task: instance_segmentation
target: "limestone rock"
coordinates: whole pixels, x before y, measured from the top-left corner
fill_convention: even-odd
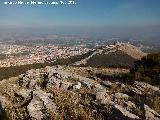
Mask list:
[[[149,106],[145,105],[144,104],[145,114],[146,120],[160,120],[160,116],[156,111],[152,110]]]
[[[5,109],[9,104],[9,102],[6,97],[0,95],[0,103],[2,108]]]
[[[24,100],[27,100],[31,99],[32,94],[32,90],[28,89],[22,89],[16,93],[18,94],[18,95],[24,98]]]
[[[130,97],[128,95],[121,93],[115,93],[114,98],[115,96],[115,102],[119,102],[117,103],[128,101]]]
[[[160,95],[160,91],[158,87],[153,86],[149,84],[148,83],[135,81],[134,86],[135,84],[135,91],[138,91],[137,94],[140,93],[145,93],[153,95]]]
[[[57,88],[61,87],[60,86],[60,84],[62,80],[58,78],[58,79],[53,76],[49,78],[47,85],[48,88],[52,86],[53,85]]]
[[[122,119],[127,120],[136,120],[141,119],[139,117],[134,114],[131,113],[122,107],[123,106],[118,105],[114,105],[115,108],[122,113],[120,116],[120,113],[118,117],[119,119],[120,120],[124,120]],[[115,114],[116,114],[116,113],[115,112]]]
[[[75,90],[79,90],[81,87],[82,86],[80,82],[77,83],[77,84],[73,86],[74,91]]]
[[[100,91],[96,93],[96,100],[100,101],[102,104],[111,104],[112,103],[111,98],[109,94],[107,94],[106,90],[102,90],[104,91]]]
[[[37,120],[47,119],[47,114],[46,109],[44,103],[39,97],[35,96],[33,98],[27,107],[30,117],[31,117]]]
[[[43,101],[46,108],[48,110],[52,112],[55,112],[56,110],[56,105],[51,98],[54,96],[50,93],[47,93],[41,90],[36,90],[38,91],[34,91],[33,93],[36,97],[37,96]]]

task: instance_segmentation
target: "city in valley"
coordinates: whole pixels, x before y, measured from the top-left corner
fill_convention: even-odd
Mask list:
[[[135,40],[129,39],[131,40],[126,40],[114,38],[110,39],[104,38],[100,39],[88,37],[82,37],[74,35],[43,35],[35,36],[37,35],[23,36],[12,36],[6,35],[8,36],[1,36],[0,39],[0,67],[4,67],[17,66],[29,64],[40,63],[49,62],[53,62],[60,59],[64,59],[69,58],[73,56],[82,55],[89,52],[94,50],[97,48],[108,45],[112,44],[118,41],[121,41],[125,43],[128,42],[144,51],[151,52],[160,50],[159,49],[159,41],[155,41],[154,43],[150,43],[149,41],[145,40]]]
[[[87,48],[85,48],[77,46],[67,46],[53,45],[47,44],[49,45],[37,45],[31,46],[17,45],[2,43],[0,43],[0,67],[5,67],[16,66],[28,64],[39,63],[43,63],[46,61],[54,61],[58,59],[67,58],[71,57],[72,56],[81,55],[86,53],[90,50]]]

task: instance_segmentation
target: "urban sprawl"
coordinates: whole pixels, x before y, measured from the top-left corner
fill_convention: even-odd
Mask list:
[[[90,50],[87,48],[85,48],[77,46],[68,47],[64,46],[54,45],[40,45],[32,46],[14,45],[4,44],[0,44],[0,55],[3,56],[3,60],[1,57],[0,63],[0,67],[5,67],[16,66],[28,64],[39,63],[44,63],[45,61],[49,61],[51,62],[57,60],[57,59],[68,58],[72,56],[79,55],[83,54],[88,52]]]

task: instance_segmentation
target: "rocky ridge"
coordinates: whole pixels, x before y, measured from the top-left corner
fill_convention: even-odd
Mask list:
[[[73,64],[76,65],[87,65],[88,61],[93,60],[94,60],[94,56],[98,56],[97,55],[99,56],[103,55],[103,56],[107,55],[105,56],[109,55],[111,58],[110,54],[113,54],[115,56],[117,53],[118,55],[116,56],[120,56],[122,54],[127,57],[129,57],[129,59],[133,59],[133,61],[136,60],[140,59],[144,56],[146,56],[146,53],[143,52],[138,48],[134,46],[129,43],[127,43],[117,42],[117,43],[105,46],[106,47],[102,47],[95,50],[91,55],[84,59],[82,59],[82,60],[75,63]],[[117,63],[119,63],[124,62],[120,60],[118,61],[121,61]],[[109,57],[108,59],[110,59]]]
[[[155,110],[154,110],[146,104],[142,102],[138,102],[135,96],[140,96],[144,93],[149,96],[160,97],[160,92],[159,88],[148,84],[147,83],[135,81],[132,85],[126,84],[119,81],[106,80],[102,80],[94,75],[90,76],[90,72],[88,72],[84,75],[79,74],[75,71],[74,73],[73,70],[75,68],[64,66],[58,66],[48,67],[38,69],[34,69],[30,70],[16,78],[12,78],[8,80],[4,80],[0,82],[0,104],[1,102],[0,113],[1,119],[5,119],[5,115],[9,117],[9,119],[31,119],[35,120],[52,119],[82,119],[96,119],[103,120],[107,119],[124,120],[137,120],[141,119],[152,120],[160,120],[160,114]]]

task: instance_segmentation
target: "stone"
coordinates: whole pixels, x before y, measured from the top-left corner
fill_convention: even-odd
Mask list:
[[[128,100],[130,97],[126,94],[125,94],[118,92],[119,93],[115,93],[115,98],[118,100],[124,101],[128,101]]]
[[[121,106],[120,105],[114,105],[114,108],[121,112],[122,114],[118,114],[116,115],[116,113],[115,113],[116,116],[119,118],[119,120],[123,120],[124,119],[124,120],[140,120],[140,118],[134,114],[133,114],[125,109]],[[118,115],[118,116],[117,115]]]
[[[109,81],[102,81],[102,84],[106,87],[112,87],[113,83]]]
[[[19,85],[24,87],[28,87],[30,82],[30,79],[29,78],[25,76],[26,77],[24,77],[20,79],[19,80]]]
[[[73,86],[74,91],[75,90],[79,90],[81,87],[82,86],[80,82],[77,83],[77,84]]]
[[[36,89],[37,85],[37,80],[33,79],[31,79],[29,85],[29,89]]]
[[[135,91],[139,91],[136,93],[144,93],[145,92],[151,95],[160,95],[160,91],[158,87],[153,86],[149,84],[148,83],[135,81],[134,84],[137,90]],[[135,89],[134,88],[134,90],[135,90]]]
[[[53,95],[51,93],[47,93],[41,90],[37,90],[39,91],[34,91],[33,94],[37,96],[43,101],[46,108],[48,110],[52,112],[55,112],[57,107],[56,106],[56,105],[51,98],[53,98]]]
[[[6,97],[0,95],[0,103],[2,108],[5,109],[9,104],[9,102]]]
[[[145,116],[146,120],[160,120],[160,116],[156,111],[152,110],[149,106],[145,105],[144,106],[145,112]]]
[[[58,79],[53,76],[49,78],[47,85],[47,87],[51,87],[53,85],[57,88],[61,87],[60,86],[60,84],[62,80],[60,79]]]
[[[47,117],[47,113],[44,103],[39,97],[35,96],[33,98],[27,107],[30,117],[31,117],[37,120],[42,120],[43,118],[43,120],[47,119],[48,115]]]
[[[137,110],[137,106],[133,103],[130,101],[126,101],[128,102],[124,102],[125,106],[122,106],[126,108],[126,110],[132,112],[133,110]]]
[[[32,90],[28,89],[22,89],[16,93],[18,94],[18,95],[24,98],[24,100],[27,100],[31,99],[32,94]]]
[[[99,103],[106,104],[111,104],[112,103],[111,98],[109,94],[107,94],[106,90],[102,90],[104,91],[100,91],[96,93],[96,100],[99,101],[101,102]]]

